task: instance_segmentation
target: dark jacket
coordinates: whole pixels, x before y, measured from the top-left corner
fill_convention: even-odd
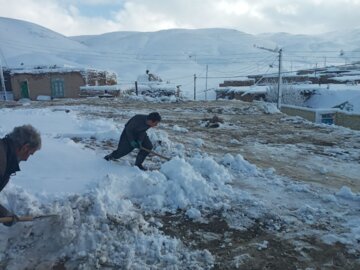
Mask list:
[[[147,115],[142,115],[138,114],[140,115],[136,115],[129,120],[125,125],[125,129],[124,129],[123,133],[125,133],[127,138],[129,142],[134,141],[134,140],[143,141],[146,135],[146,131],[151,127],[147,124],[146,123],[147,119]]]
[[[6,136],[5,138],[1,139],[0,140],[0,190],[1,192],[9,181],[11,175],[16,172],[20,171],[19,164],[16,154],[14,145],[11,139]]]

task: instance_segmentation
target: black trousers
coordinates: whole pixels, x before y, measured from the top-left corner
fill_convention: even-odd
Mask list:
[[[126,132],[123,132],[120,137],[120,138],[117,149],[110,154],[111,158],[118,159],[128,154],[134,150],[134,149],[131,145],[125,133]],[[148,152],[144,150],[140,150],[136,158],[135,165],[141,165],[149,153]],[[146,135],[143,141],[142,142],[142,147],[146,148],[147,149],[152,150],[153,146],[150,140],[147,135]]]

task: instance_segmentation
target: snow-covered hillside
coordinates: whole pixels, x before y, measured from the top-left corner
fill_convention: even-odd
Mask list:
[[[89,53],[90,51],[87,46],[41,26],[28,22],[0,17],[0,40],[1,58],[3,65],[14,67],[18,67],[22,64],[26,66],[46,64],[50,65],[54,64],[73,65],[78,65],[79,58],[75,53]]]

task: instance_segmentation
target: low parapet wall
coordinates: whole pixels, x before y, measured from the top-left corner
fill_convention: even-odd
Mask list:
[[[360,115],[358,114],[348,114],[341,112],[336,112],[335,119],[336,119],[335,124],[357,130],[360,130]]]
[[[319,123],[324,123],[333,124],[349,128],[356,130],[360,130],[360,114],[347,113],[342,111],[338,109],[314,109],[302,107],[285,105],[282,105],[281,110],[284,113],[293,116],[299,116],[303,118],[312,122]]]
[[[281,112],[293,116],[299,116],[303,118],[312,122],[316,122],[316,113],[314,110],[310,110],[307,108],[298,107],[292,106],[288,106],[282,105],[281,108]]]

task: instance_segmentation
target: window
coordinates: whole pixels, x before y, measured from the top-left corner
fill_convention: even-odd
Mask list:
[[[329,113],[325,114],[321,114],[321,123],[328,124],[334,124],[334,120],[335,116],[333,113]]]

